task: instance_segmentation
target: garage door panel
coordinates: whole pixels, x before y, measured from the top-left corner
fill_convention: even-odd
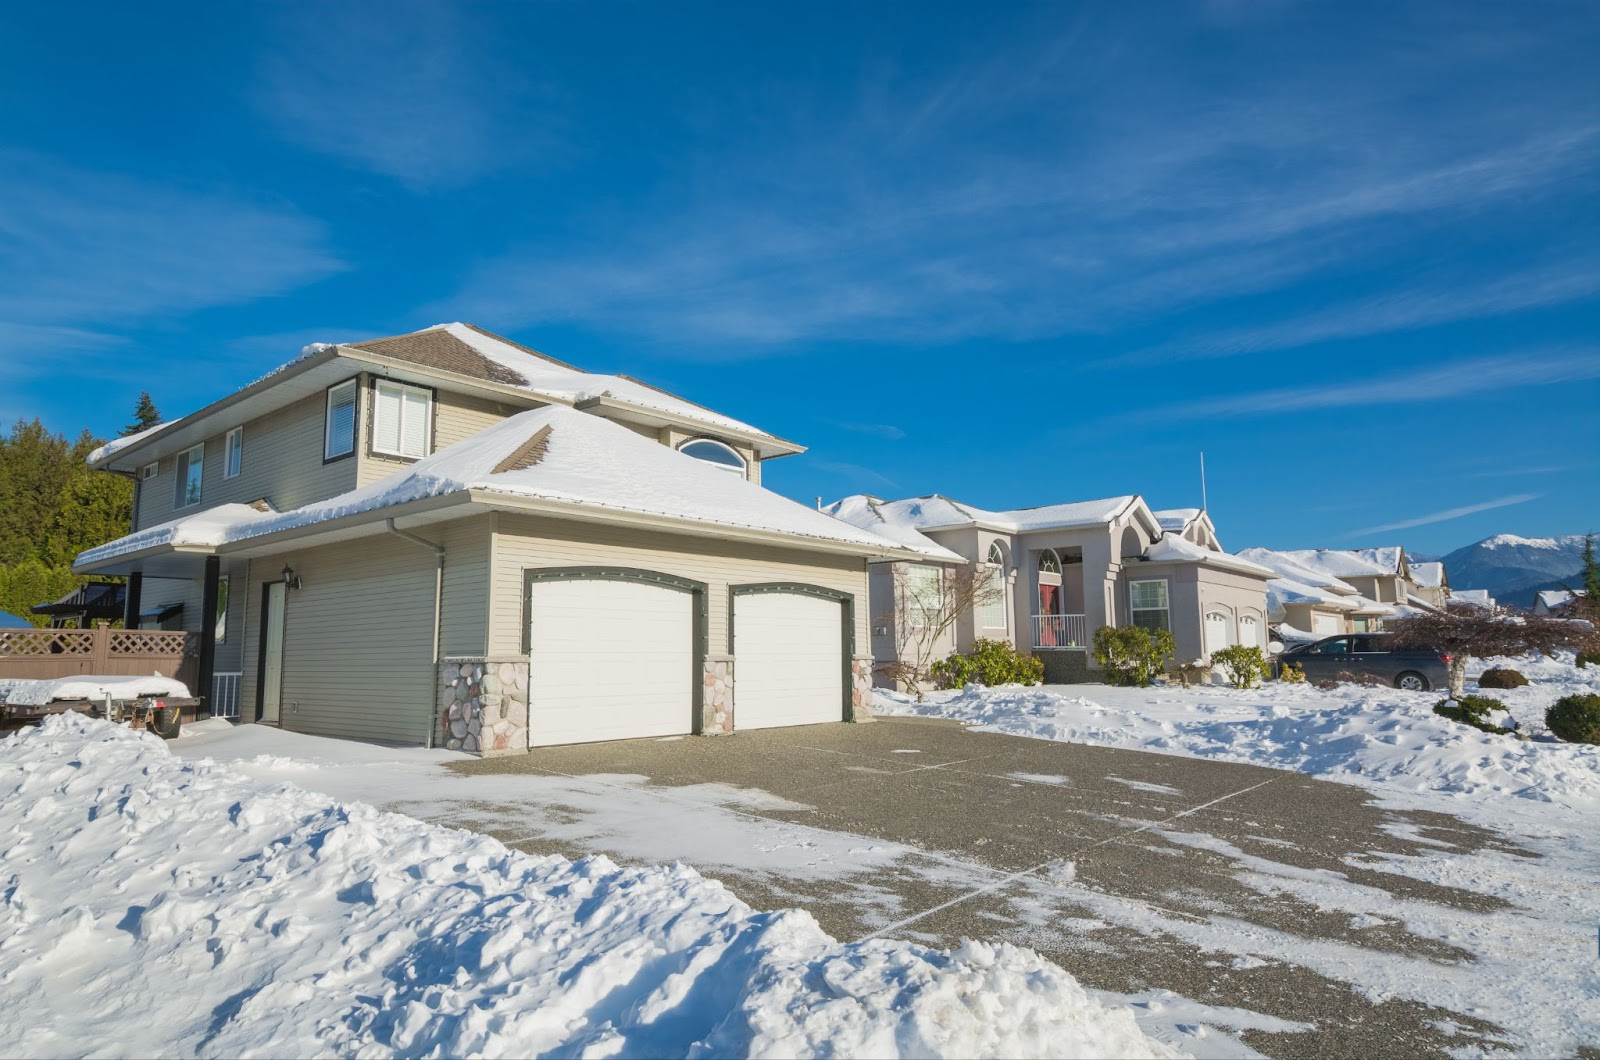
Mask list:
[[[695,681],[693,594],[673,588],[643,581],[588,578],[534,582],[530,594],[530,746],[684,734],[692,731]]]
[[[843,720],[844,671],[843,608],[838,600],[798,593],[773,592],[737,595],[734,604],[735,727],[743,729],[818,723]]]

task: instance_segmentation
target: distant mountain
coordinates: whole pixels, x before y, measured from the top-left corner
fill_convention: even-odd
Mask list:
[[[1538,590],[1577,586],[1581,582],[1583,535],[1567,535],[1551,538],[1526,538],[1502,533],[1456,550],[1443,557],[1451,589],[1486,589],[1500,604],[1530,607]]]

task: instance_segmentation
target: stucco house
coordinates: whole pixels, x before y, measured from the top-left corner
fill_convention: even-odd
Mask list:
[[[1414,594],[1431,607],[1442,608],[1450,601],[1452,594],[1445,565],[1442,561],[1409,561],[1408,566]]]
[[[1273,572],[1220,551],[1210,519],[1196,509],[1156,513],[1137,495],[993,512],[937,495],[891,500],[854,494],[823,509],[847,524],[889,539],[919,556],[880,556],[871,569],[872,654],[879,668],[900,660],[904,651],[895,611],[906,585],[921,582],[936,592],[942,571],[956,565],[978,566],[1000,590],[995,601],[964,614],[937,648],[939,654],[969,649],[976,639],[1004,640],[1043,659],[1047,682],[1094,680],[1098,670],[1089,655],[1094,631],[1104,625],[1150,625],[1172,630],[1177,644],[1177,659],[1190,660],[1236,643],[1267,645],[1266,584]]]
[[[1362,550],[1334,550],[1324,549],[1279,551],[1254,547],[1236,552],[1238,557],[1268,568],[1279,575],[1268,585],[1271,621],[1284,639],[1290,641],[1381,629],[1384,621],[1415,610],[1433,608],[1414,580],[1403,549],[1394,547]]]
[[[734,730],[855,718],[870,691],[867,639],[868,560],[915,553],[762,488],[761,463],[803,451],[799,445],[625,376],[592,374],[469,325],[452,324],[365,342],[308,347],[296,361],[188,416],[107,445],[90,457],[95,467],[136,480],[135,516],[130,534],[79,555],[78,572],[128,577],[126,612],[137,624],[142,598],[178,602],[183,628],[197,632],[200,688],[215,713],[312,733],[504,754],[546,744]]]

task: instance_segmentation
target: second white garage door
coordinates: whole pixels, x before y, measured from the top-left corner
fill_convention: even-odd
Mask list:
[[[530,595],[530,746],[687,734],[692,731],[694,672],[693,594],[646,581],[585,578],[533,582]]]
[[[838,600],[798,593],[762,592],[734,596],[734,717],[736,730],[840,721],[843,717],[844,670],[843,607]]]
[[[1320,636],[1326,636],[1337,635],[1343,631],[1343,620],[1338,616],[1313,613],[1313,627],[1312,632]]]

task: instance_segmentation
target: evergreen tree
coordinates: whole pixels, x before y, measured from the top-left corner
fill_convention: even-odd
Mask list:
[[[119,432],[120,436],[125,437],[136,434],[155,426],[161,422],[161,416],[151,397],[150,392],[141,392],[134,414],[134,422],[126,426]]]
[[[1583,569],[1583,588],[1590,601],[1600,603],[1600,566],[1597,566],[1594,548],[1594,535],[1592,532],[1586,535],[1582,553]]]

